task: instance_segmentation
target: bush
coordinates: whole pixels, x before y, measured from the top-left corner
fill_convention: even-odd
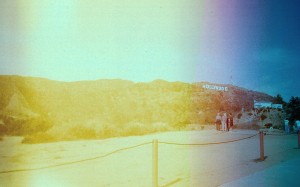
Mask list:
[[[4,125],[0,124],[0,135],[6,135],[8,130],[7,131],[7,127]]]
[[[161,122],[159,122],[151,124],[146,124],[138,122],[133,122],[126,124],[126,125],[122,130],[122,136],[128,136],[141,135],[153,133],[158,132],[162,132],[172,130],[172,127],[171,127],[165,123]]]
[[[260,128],[260,126],[256,124],[253,124],[251,127],[251,129],[255,130],[259,130]]]
[[[264,125],[266,128],[269,128],[273,126],[272,123],[268,123]]]
[[[153,123],[151,128],[153,129],[150,131],[155,132],[163,132],[172,130],[172,126],[171,128],[168,124],[160,122],[156,122],[158,123]]]
[[[44,132],[51,128],[53,125],[50,121],[49,119],[43,117],[39,117],[27,119],[20,119],[11,117],[7,117],[3,119],[5,126],[3,125],[1,125],[0,130],[0,134],[3,133],[7,134],[8,135],[27,136],[25,135],[35,134],[39,132]]]
[[[57,141],[59,140],[54,137],[54,136],[44,132],[40,132],[38,133],[26,136],[24,138],[22,141],[22,143],[32,144],[37,143],[47,143]]]
[[[114,126],[116,125],[103,124],[103,126],[102,124],[99,130],[97,130],[97,138],[102,138],[100,139],[107,138],[121,136],[123,132],[122,132],[124,128],[118,127]]]
[[[255,124],[241,124],[239,125],[235,125],[231,128],[234,129],[247,129],[256,130],[260,129],[259,125]]]
[[[75,126],[68,130],[69,134],[71,139],[96,139],[97,137],[97,135],[95,129],[87,127],[81,126]]]
[[[282,130],[283,128],[282,124],[281,126],[277,125],[274,125],[273,128],[276,129]]]
[[[121,133],[125,136],[140,135],[141,135],[149,133],[151,133],[151,128],[148,127],[142,123],[138,122],[133,122],[126,124],[126,125],[124,129],[123,128],[123,133]]]
[[[257,114],[264,112],[263,111],[263,109],[261,108],[257,110]]]
[[[262,114],[260,117],[262,121],[266,119],[268,117],[266,115]]]
[[[237,117],[239,120],[242,116],[242,113],[239,113]]]

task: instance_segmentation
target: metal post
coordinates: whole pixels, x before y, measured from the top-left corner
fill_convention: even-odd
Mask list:
[[[263,161],[264,161],[264,132],[262,131],[260,131],[260,160]]]
[[[158,187],[158,140],[156,139],[154,139],[152,143],[152,186],[154,187]]]

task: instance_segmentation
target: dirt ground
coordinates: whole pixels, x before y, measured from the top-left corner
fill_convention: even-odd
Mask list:
[[[228,132],[218,132],[214,130],[202,130],[200,131],[192,131],[170,132],[141,136],[114,138],[103,140],[92,140],[70,141],[41,144],[21,144],[22,137],[5,137],[0,143],[0,186],[28,186],[32,187],[41,186],[54,187],[61,186],[67,187],[80,186],[127,186],[131,187],[138,186],[152,186],[152,140],[157,138],[159,142],[171,142],[183,144],[200,144],[212,142],[221,142],[240,139],[254,135],[259,132],[248,130],[236,130]],[[268,168],[294,158],[297,145],[297,135],[285,135],[280,132],[269,132],[274,135],[265,135],[265,152],[266,160],[262,162],[256,160],[260,157],[258,135],[251,138],[229,143],[206,145],[179,145],[158,143],[158,178],[159,186],[218,186]],[[122,149],[144,143],[144,145],[124,150]]]

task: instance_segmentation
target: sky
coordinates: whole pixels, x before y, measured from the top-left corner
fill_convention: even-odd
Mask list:
[[[291,96],[300,96],[299,54],[300,44],[300,1],[258,0],[247,1],[233,0],[143,0],[136,1],[128,0],[101,0],[95,1],[69,0],[0,0],[0,74],[42,77],[54,80],[67,81],[93,80],[100,79],[123,79],[138,82],[148,82],[159,79],[192,83],[204,81],[223,84],[231,84],[253,90],[267,93],[274,96],[280,93],[287,102]]]

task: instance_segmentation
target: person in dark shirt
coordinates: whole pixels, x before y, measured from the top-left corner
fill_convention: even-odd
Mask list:
[[[219,132],[220,129],[222,117],[221,117],[220,113],[217,113],[216,119],[215,124],[216,122],[216,130],[218,130]]]
[[[229,115],[226,122],[227,130],[227,131],[231,130],[229,129],[232,128],[233,124],[233,117],[232,113],[229,113]]]

